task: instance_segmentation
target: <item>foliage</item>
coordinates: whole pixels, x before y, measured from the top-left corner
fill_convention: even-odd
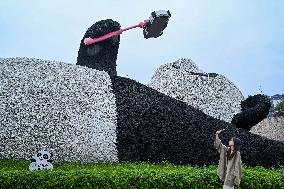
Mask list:
[[[217,166],[214,165],[201,167],[181,166],[166,163],[160,164],[136,163],[120,163],[108,164],[104,163],[82,164],[69,163],[63,164],[55,164],[53,171],[40,171],[30,172],[28,169],[29,161],[20,161],[2,160],[0,163],[0,188],[196,188],[200,189],[205,188],[222,188],[222,181],[220,181],[216,173]],[[278,168],[249,167],[244,166],[243,170],[244,174],[242,178],[240,186],[235,188],[284,188],[284,167]]]
[[[276,111],[284,111],[284,101],[283,101],[279,103],[278,103],[275,108]]]

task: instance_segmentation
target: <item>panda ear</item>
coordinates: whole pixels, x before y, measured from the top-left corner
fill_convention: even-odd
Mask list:
[[[33,158],[32,157],[31,162],[35,162],[37,161]]]
[[[46,161],[51,163],[53,160],[49,160],[51,159],[48,160]]]

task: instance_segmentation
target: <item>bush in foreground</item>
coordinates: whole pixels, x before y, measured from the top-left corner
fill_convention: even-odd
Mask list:
[[[219,179],[216,173],[216,165],[202,167],[182,166],[178,166],[170,164],[125,163],[117,164],[55,164],[53,171],[44,171],[32,172],[28,171],[29,162],[25,161],[0,161],[0,188],[196,188],[200,189],[205,188],[222,188],[222,183]],[[242,179],[241,184],[238,188],[284,188],[284,167],[275,169],[271,168],[253,167],[244,166],[244,175]]]

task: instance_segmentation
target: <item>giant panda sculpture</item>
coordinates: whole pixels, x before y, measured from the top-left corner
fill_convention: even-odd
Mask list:
[[[241,153],[243,162],[248,165],[275,166],[284,165],[284,143],[273,140],[270,140],[236,127],[232,124],[220,120],[207,115],[203,112],[183,102],[170,97],[142,84],[130,79],[113,75],[111,77],[104,71],[100,71],[83,66],[69,64],[36,59],[20,58],[0,59],[0,86],[1,90],[0,107],[0,133],[0,159],[14,158],[16,159],[29,158],[31,149],[36,149],[43,141],[56,155],[54,162],[135,162],[140,161],[154,163],[166,162],[183,165],[205,165],[218,163],[218,155],[213,146],[216,129],[228,128],[221,135],[222,142],[225,143],[233,136],[240,138],[242,142]],[[96,56],[96,51],[91,61],[103,62],[109,60],[114,60],[117,54],[113,57],[113,52],[106,51],[103,56]],[[81,51],[89,51],[80,47]],[[93,30],[100,29],[93,26]]]

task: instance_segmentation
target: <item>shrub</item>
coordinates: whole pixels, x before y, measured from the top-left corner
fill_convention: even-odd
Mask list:
[[[284,111],[284,101],[283,101],[279,103],[278,103],[275,108],[275,110],[280,111]]]
[[[222,188],[222,182],[218,177],[216,173],[217,166],[191,167],[193,166],[178,166],[166,163],[160,164],[137,163],[107,164],[55,164],[53,171],[40,171],[32,172],[28,171],[28,166],[29,162],[25,161],[0,161],[0,188],[195,188],[199,189],[206,188]],[[284,188],[284,167],[276,169],[257,167],[248,167],[244,166],[244,175],[238,188]]]

